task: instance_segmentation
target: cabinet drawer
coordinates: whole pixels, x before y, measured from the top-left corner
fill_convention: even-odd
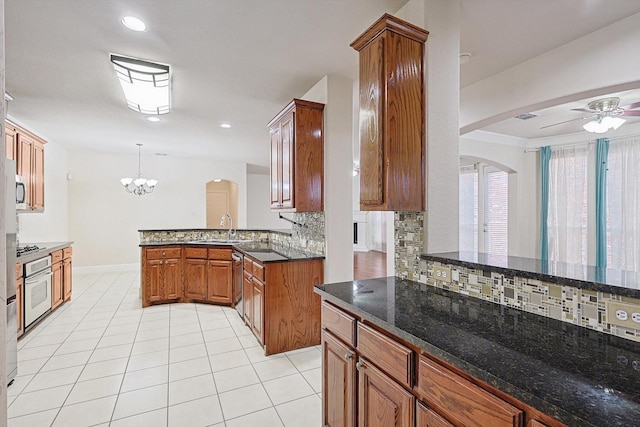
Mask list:
[[[253,262],[247,257],[245,255],[243,265],[244,270],[250,273],[252,273],[252,266]]]
[[[410,388],[412,387],[412,367],[413,354],[412,350],[371,328],[358,322],[357,327],[357,349],[363,356],[377,364],[382,370],[402,384]]]
[[[428,358],[420,356],[418,369],[417,388],[422,397],[428,404],[449,416],[459,424],[473,426],[493,426],[497,427],[520,426],[523,415],[522,411]]]
[[[63,259],[66,259],[71,257],[72,255],[72,247],[66,247],[68,248],[63,248]]]
[[[16,265],[16,279],[23,277],[23,264],[21,263],[17,264]]]
[[[185,250],[185,256],[186,258],[197,259],[207,259],[207,248],[186,247]]]
[[[181,248],[169,247],[167,248],[160,248],[146,249],[146,259],[153,259],[176,258],[181,258]]]
[[[254,262],[253,263],[252,275],[262,282],[264,282],[264,266],[261,264]]]
[[[51,253],[52,261],[53,265],[54,264],[58,262],[61,262],[63,258],[63,250],[58,250]]]
[[[323,301],[322,303],[321,310],[322,328],[327,330],[354,348],[356,343],[356,319],[339,309]]]
[[[232,260],[232,249],[216,249],[210,248],[208,254],[209,259],[220,260]]]

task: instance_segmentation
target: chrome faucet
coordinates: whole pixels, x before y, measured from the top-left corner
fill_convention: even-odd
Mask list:
[[[229,224],[228,235],[228,240],[231,240],[233,236],[234,238],[236,233],[233,229],[233,221],[231,215],[227,213],[225,213],[222,217],[221,219],[220,226],[224,226],[225,220],[226,219],[228,219]]]

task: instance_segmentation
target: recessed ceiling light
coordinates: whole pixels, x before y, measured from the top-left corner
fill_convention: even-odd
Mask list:
[[[222,181],[222,179],[214,179],[214,183],[215,181],[217,183]]]
[[[227,123],[224,123],[220,125],[220,127],[225,128],[231,128],[231,125]]]
[[[128,28],[134,31],[141,32],[146,30],[146,25],[143,21],[138,18],[131,16],[127,16],[123,18],[122,19],[122,24]]]
[[[147,120],[151,122],[159,122],[161,119],[159,117],[155,116],[154,116],[147,117]]]

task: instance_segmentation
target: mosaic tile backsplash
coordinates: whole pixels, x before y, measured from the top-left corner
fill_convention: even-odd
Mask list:
[[[265,230],[237,230],[234,239],[250,240],[262,242],[272,242],[286,248],[303,251],[316,255],[324,256],[325,246],[325,227],[324,212],[315,213],[294,213],[292,219],[298,224],[293,224],[291,233]],[[220,239],[225,239],[229,236],[227,230],[211,229],[189,229],[185,230],[140,230],[140,243],[156,242],[179,243],[201,240]]]
[[[424,260],[420,258],[423,248],[424,237],[423,212],[395,212],[395,254],[396,276],[510,307],[552,318],[573,324],[635,341],[640,341],[640,323],[637,328],[617,325],[608,321],[615,315],[609,307],[611,303],[622,303],[637,307],[640,313],[640,300],[610,293],[593,291],[515,276],[510,277],[503,274],[486,270],[467,268],[456,265]],[[445,266],[451,268],[451,282],[439,280],[434,273],[434,267]]]

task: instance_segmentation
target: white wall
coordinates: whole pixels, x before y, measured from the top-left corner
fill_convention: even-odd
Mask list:
[[[458,227],[459,135],[459,84],[460,2],[448,0],[411,0],[395,15],[430,31],[426,44],[425,71],[426,75],[427,109],[426,117],[427,139],[426,231],[425,235],[427,252],[458,251]]]
[[[324,279],[326,283],[353,280],[353,177],[352,173],[353,151],[353,81],[339,75],[329,75],[324,77],[301,98],[308,100],[325,103],[324,118],[324,162],[325,166],[324,185],[325,235],[326,239]]]
[[[640,87],[640,79],[637,71],[640,67],[640,55],[632,54],[640,44],[640,14],[636,14],[573,41],[464,88],[461,92],[460,128],[462,134],[519,114],[571,101],[623,90]]]
[[[19,228],[19,240],[21,245],[28,243],[65,241],[69,240],[68,201],[67,173],[68,167],[68,149],[50,140],[45,146],[45,208],[44,213],[22,213],[18,214]]]
[[[86,150],[69,150],[68,170],[74,178],[68,182],[69,212],[69,236],[74,242],[74,263],[76,267],[139,263],[139,229],[162,229],[205,228],[206,220],[206,183],[218,177],[238,183],[238,228],[246,228],[246,207],[247,183],[246,164],[143,155],[142,160],[142,173],[148,178],[157,178],[159,182],[153,194],[138,196],[126,192],[119,182],[120,178],[134,175],[137,170],[137,152],[132,148],[132,154],[128,155]]]
[[[291,224],[278,218],[278,213],[275,213],[270,210],[270,195],[271,187],[270,176],[266,174],[247,174],[247,228],[252,229],[275,229],[280,230],[291,229]]]

